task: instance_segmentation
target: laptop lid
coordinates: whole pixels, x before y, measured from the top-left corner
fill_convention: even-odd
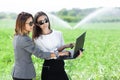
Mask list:
[[[78,52],[81,48],[83,50],[84,43],[86,34],[86,32],[85,32],[79,36],[76,40],[74,51],[73,58],[76,58],[78,55],[77,51]]]

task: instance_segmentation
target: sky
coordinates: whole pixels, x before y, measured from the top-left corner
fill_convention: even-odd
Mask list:
[[[68,9],[77,8],[83,9],[87,8],[91,8],[106,7],[120,7],[120,0],[0,0],[0,12],[13,12],[18,13],[22,11],[31,12],[31,13],[35,13],[39,11],[50,12],[54,11],[55,12],[60,10],[64,8]]]

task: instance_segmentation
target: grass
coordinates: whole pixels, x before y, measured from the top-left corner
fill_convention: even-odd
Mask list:
[[[120,32],[120,27],[118,27],[118,23],[117,25],[116,23],[117,29],[85,29],[87,30],[81,29],[79,28],[74,30],[64,29],[60,29],[60,31],[62,31],[65,41],[65,43],[67,43],[74,42],[77,37],[85,31],[87,31],[84,48],[85,48],[85,50],[82,56],[76,59],[72,60],[65,60],[65,68],[70,80],[120,80],[120,48],[119,50],[120,44],[120,40],[119,36]],[[14,31],[12,27],[7,28],[5,27],[10,26],[7,24],[2,26],[0,26],[0,65],[0,80],[12,80],[11,75],[11,73],[14,61],[14,56],[13,51],[12,42]],[[32,55],[33,60],[36,70],[37,75],[36,80],[40,80],[41,71],[42,67],[43,60],[37,58],[33,56]],[[108,25],[112,27],[114,25],[115,28],[115,24],[113,23],[109,23],[111,24],[92,24],[86,26],[98,26],[102,25],[102,28],[104,25],[104,27]],[[8,23],[12,23],[11,26],[14,26],[13,20],[12,22],[8,22]],[[3,21],[2,24],[4,23]]]
[[[120,53],[119,46],[120,46],[119,41],[120,41],[119,34],[120,34],[119,30],[88,30],[87,33],[85,45],[85,51],[82,57],[75,60],[69,61],[65,61],[69,64],[66,65],[68,69],[68,73],[71,75],[72,79],[73,80],[119,80],[120,78],[120,70],[119,66],[120,62],[119,58],[120,56],[119,51]]]

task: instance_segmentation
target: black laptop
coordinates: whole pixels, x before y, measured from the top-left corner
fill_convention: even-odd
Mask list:
[[[61,59],[75,59],[79,54],[79,50],[84,51],[84,47],[83,49],[85,40],[86,32],[83,33],[76,39],[74,50],[73,48],[72,53],[74,53],[70,55],[74,56],[70,58],[67,56],[63,56],[59,58]]]
[[[78,53],[79,50],[84,51],[84,47],[83,49],[85,40],[86,32],[85,32],[79,36],[76,40],[75,47],[74,46],[74,51],[73,58],[76,58],[79,54],[78,55],[79,51]]]

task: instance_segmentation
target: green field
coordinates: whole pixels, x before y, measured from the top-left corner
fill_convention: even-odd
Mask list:
[[[104,26],[105,28],[108,24],[110,27],[115,26],[113,27],[117,26],[117,29],[97,29],[99,28],[94,29],[90,29],[84,30],[79,28],[79,29],[72,30],[66,29],[60,29],[60,31],[62,31],[65,41],[65,43],[67,43],[74,42],[75,40],[82,32],[87,31],[85,42],[85,47],[84,45],[85,50],[83,53],[82,57],[72,60],[65,60],[66,65],[65,66],[66,71],[70,79],[71,80],[120,80],[120,40],[120,26],[118,28],[118,24],[120,25],[120,23],[116,24],[114,23],[107,23],[105,24],[102,23],[86,25],[87,27],[94,26],[94,27],[102,25],[102,27]],[[14,26],[14,21],[9,22],[7,23],[3,21],[2,23],[0,20],[0,24],[4,24],[5,25],[0,25],[0,80],[12,80],[11,75],[11,73],[14,61],[14,56],[12,43],[14,31],[12,27],[9,26]],[[37,75],[36,80],[40,80],[40,77],[43,60],[37,58],[33,56],[32,56],[34,64],[36,69]]]

